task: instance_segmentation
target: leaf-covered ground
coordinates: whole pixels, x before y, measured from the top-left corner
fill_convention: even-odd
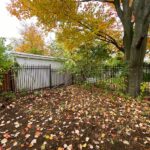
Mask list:
[[[95,89],[91,92],[75,85],[62,88],[40,91],[15,100],[4,108],[0,108],[0,150],[26,150],[30,149],[37,150],[98,150],[148,150],[150,147],[150,117],[149,119],[150,112],[149,110],[150,102],[141,102],[133,100],[126,100],[124,99],[97,89]]]

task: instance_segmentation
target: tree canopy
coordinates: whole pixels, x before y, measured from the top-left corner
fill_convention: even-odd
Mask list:
[[[21,31],[21,40],[16,46],[15,50],[19,52],[22,52],[35,54],[44,55],[48,53],[48,52],[44,39],[44,33],[35,26],[36,25],[30,24],[32,25],[25,25],[23,29]]]
[[[101,40],[112,44],[119,49],[122,49],[121,35],[120,28],[118,32],[118,30],[116,22],[115,13],[112,12],[112,8],[110,6],[106,9],[105,10],[104,5],[98,3],[80,4],[80,2],[76,3],[78,2],[72,0],[66,1],[49,1],[47,0],[42,2],[36,1],[24,1],[12,0],[12,2],[10,6],[9,4],[9,9],[12,14],[17,16],[20,19],[25,19],[29,17],[36,16],[38,17],[38,21],[42,24],[49,30],[53,28],[57,28],[57,37],[59,42],[63,42],[66,47],[66,48],[71,50],[82,45],[84,43],[88,43],[96,39],[97,40]],[[114,26],[116,28],[113,30]]]

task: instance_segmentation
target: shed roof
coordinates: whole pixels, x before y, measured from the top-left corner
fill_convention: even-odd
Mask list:
[[[26,53],[20,52],[11,52],[11,54],[15,57],[25,58],[32,59],[43,60],[47,60],[52,61],[50,60],[57,61],[55,60],[60,61],[64,61],[64,58],[60,58],[56,57],[48,56],[39,55]]]

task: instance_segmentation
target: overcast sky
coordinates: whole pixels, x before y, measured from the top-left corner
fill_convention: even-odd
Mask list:
[[[11,37],[19,38],[19,28],[21,28],[21,22],[15,17],[10,15],[10,14],[7,10],[6,8],[7,4],[11,1],[9,0],[0,0],[0,37],[13,38]]]
[[[21,27],[22,29],[22,24],[26,22],[24,21],[19,21],[16,17],[11,15],[7,10],[6,7],[9,2],[10,4],[10,0],[0,0],[0,37],[13,38],[20,38],[20,34],[19,34]],[[49,41],[51,38],[51,40],[55,38],[55,34],[53,33],[51,33],[49,37]],[[34,20],[30,20],[26,21],[27,23],[34,22],[36,21]]]

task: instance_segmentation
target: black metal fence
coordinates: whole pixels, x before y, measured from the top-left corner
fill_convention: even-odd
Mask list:
[[[127,78],[128,70],[126,67],[122,66],[105,66],[101,67],[95,71],[95,70],[93,71],[91,67],[91,70],[84,72],[84,71],[79,73],[74,76],[74,83],[77,83],[96,84],[104,88],[110,89],[111,90],[115,90],[125,92],[127,88]],[[143,68],[143,82],[142,80],[143,89],[146,94],[150,94],[150,65],[144,65]]]
[[[3,91],[16,91],[14,92],[26,90],[31,91],[36,89],[49,88],[55,87],[63,85],[69,85],[73,83],[95,83],[105,88],[113,90],[124,91],[126,90],[127,76],[126,78],[127,69],[124,67],[120,66],[116,66],[108,67],[109,66],[101,67],[96,70],[91,68],[91,70],[87,71],[82,71],[82,73],[77,74],[73,76],[73,81],[72,79],[72,75],[68,74],[70,73],[63,72],[57,69],[52,69],[51,66],[23,66],[19,67],[15,67],[9,71],[8,72],[8,73],[3,75],[2,85],[0,85],[0,92]],[[143,67],[143,87],[145,91],[145,93],[150,94],[150,65],[147,65]]]
[[[47,88],[51,88],[63,85],[71,84],[72,83],[71,79],[72,79],[70,74],[61,71],[57,69],[52,69],[51,66],[21,66],[19,67],[13,67],[11,70],[11,75],[9,75],[9,78],[14,81],[14,85],[13,88],[10,88],[8,82],[11,80],[5,80],[7,79],[3,78],[3,86],[4,84],[6,85],[7,83],[7,88],[0,88],[0,91],[16,91],[14,92],[21,91],[31,91],[37,89]]]
[[[143,68],[143,84],[145,87],[145,93],[148,95],[150,95],[150,65],[145,65]]]

